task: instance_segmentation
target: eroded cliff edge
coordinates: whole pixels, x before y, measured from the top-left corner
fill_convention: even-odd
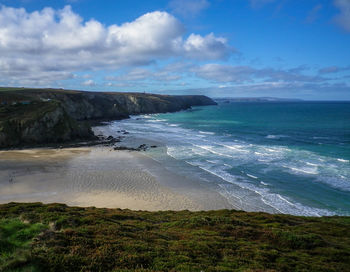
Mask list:
[[[128,118],[130,115],[152,113],[173,112],[190,108],[191,106],[212,105],[216,104],[213,100],[205,96],[199,95],[174,96],[168,95],[161,95],[141,93],[114,93],[92,92],[76,91],[49,89],[0,88],[0,148],[14,147],[22,145],[57,143],[66,142],[76,140],[88,140],[94,138],[90,125],[83,121],[90,120],[114,120]]]

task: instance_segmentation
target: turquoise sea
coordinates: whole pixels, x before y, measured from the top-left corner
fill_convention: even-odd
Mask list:
[[[184,171],[186,175],[194,175],[208,182],[216,182],[219,192],[232,202],[241,203],[238,208],[249,210],[269,210],[261,207],[271,207],[277,212],[309,216],[332,215],[350,215],[350,102],[235,102],[225,103],[219,102],[218,106],[195,107],[190,110],[173,113],[136,116],[118,123],[116,127],[125,129],[136,135],[164,143],[167,155],[178,163],[177,171]],[[158,156],[153,152],[153,158]]]

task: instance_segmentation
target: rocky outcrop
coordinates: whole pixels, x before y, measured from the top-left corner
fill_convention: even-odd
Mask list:
[[[1,115],[7,114],[7,116],[0,121],[0,147],[8,147],[23,146],[37,144],[60,143],[68,141],[83,139],[93,139],[94,135],[91,129],[88,125],[78,122],[69,116],[59,102],[39,103],[34,103],[31,105],[19,105],[7,107],[7,111]]]
[[[30,144],[55,143],[70,141],[78,139],[91,139],[93,136],[90,126],[80,121],[87,120],[114,120],[127,118],[131,115],[139,114],[172,112],[187,109],[192,106],[209,105],[214,105],[217,103],[205,96],[180,96],[160,95],[141,93],[113,93],[91,92],[45,89],[21,89],[6,91],[0,91],[0,147],[6,147]]]

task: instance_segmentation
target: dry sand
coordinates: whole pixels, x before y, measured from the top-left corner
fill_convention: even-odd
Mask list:
[[[228,208],[232,208],[225,198],[198,180],[188,178],[169,171],[164,166],[139,152],[121,151],[115,151],[108,147],[91,147],[87,148],[53,149],[39,149],[8,151],[0,151],[0,203],[17,202],[38,202],[50,203],[54,202],[65,203],[69,205],[115,208],[126,208],[136,210],[147,210],[151,211],[162,210],[204,210]]]

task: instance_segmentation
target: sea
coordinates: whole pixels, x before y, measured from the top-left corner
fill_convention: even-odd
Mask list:
[[[187,176],[191,176],[210,184],[236,208],[248,211],[263,211],[307,216],[350,215],[350,102],[275,102],[238,102],[220,100],[216,106],[202,106],[179,112],[133,116],[129,119],[115,122],[110,125],[115,131],[123,129],[136,137],[147,139],[160,143],[164,148],[150,150],[145,154],[166,165],[168,169]]]

